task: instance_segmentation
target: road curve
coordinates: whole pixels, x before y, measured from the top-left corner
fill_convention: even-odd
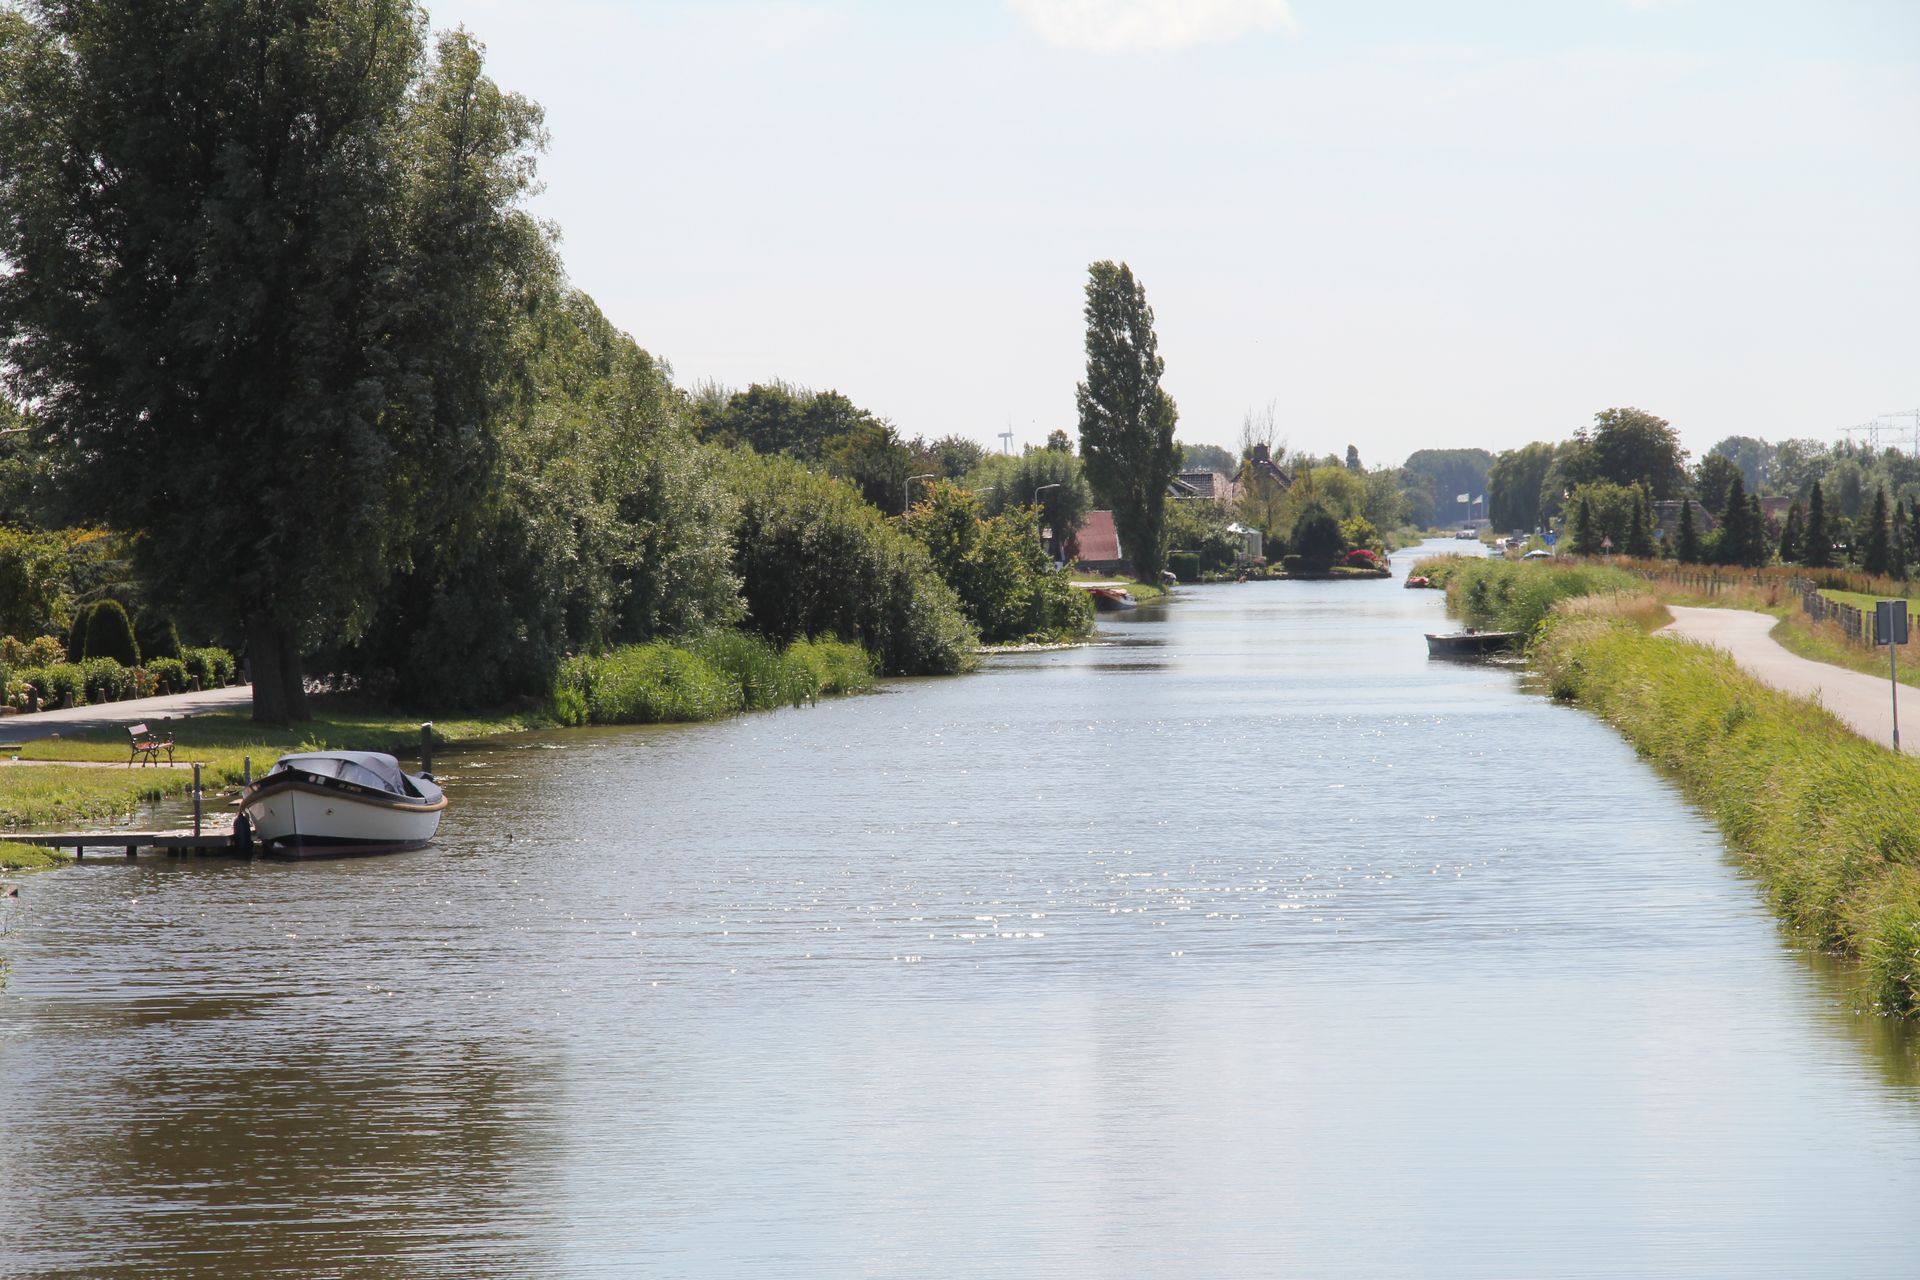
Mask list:
[[[1893,713],[1889,681],[1800,657],[1781,646],[1769,635],[1778,620],[1769,615],[1745,610],[1668,606],[1675,622],[1660,631],[1720,648],[1730,654],[1741,667],[1763,683],[1796,695],[1813,697],[1862,736],[1887,746],[1892,740]],[[1920,691],[1902,686],[1902,749],[1909,754],[1920,754]]]

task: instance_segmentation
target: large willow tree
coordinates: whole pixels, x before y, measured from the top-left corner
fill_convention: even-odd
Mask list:
[[[479,48],[462,33],[442,36],[430,54],[425,14],[409,0],[32,0],[0,13],[0,318],[8,377],[26,400],[74,513],[130,532],[143,576],[181,611],[244,643],[252,664],[256,720],[304,719],[303,655],[354,638],[424,535],[478,499],[494,466],[488,422],[497,409],[516,271],[540,239],[519,210],[543,136],[538,108],[486,80]]]
[[[1156,578],[1165,556],[1164,509],[1167,488],[1178,468],[1173,436],[1177,415],[1173,400],[1159,386],[1165,362],[1158,356],[1152,314],[1143,289],[1126,265],[1104,260],[1090,265],[1085,304],[1087,377],[1077,388],[1081,450],[1094,493],[1111,503],[1122,548],[1140,579]]]

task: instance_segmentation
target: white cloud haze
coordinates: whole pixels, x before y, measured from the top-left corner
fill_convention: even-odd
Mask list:
[[[1011,7],[1042,39],[1051,44],[1102,52],[1136,49],[1176,48],[1227,41],[1253,31],[1291,25],[1291,15],[1287,0],[1010,0]]]

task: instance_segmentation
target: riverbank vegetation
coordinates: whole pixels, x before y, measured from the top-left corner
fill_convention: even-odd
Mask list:
[[[1411,570],[1446,590],[1449,610],[1477,629],[1534,633],[1559,602],[1575,597],[1615,594],[1646,596],[1645,581],[1615,566],[1496,560],[1475,557],[1439,556],[1422,559]]]
[[[1816,704],[1770,689],[1743,673],[1728,655],[1707,647],[1646,634],[1643,617],[1626,622],[1569,604],[1556,613],[1531,650],[1556,695],[1572,699],[1606,719],[1715,817],[1733,846],[1757,870],[1779,912],[1814,945],[1851,954],[1862,962],[1869,996],[1878,1008],[1907,1017],[1920,1010],[1920,839],[1910,816],[1920,809],[1920,763],[1865,741]]]
[[[262,724],[304,723],[312,716],[310,676],[388,706],[481,707],[552,696],[567,660],[743,629],[784,652],[800,639],[859,644],[886,675],[963,671],[980,637],[1052,639],[1091,625],[1077,602],[1026,573],[985,572],[1008,556],[932,555],[920,536],[945,522],[909,514],[926,479],[959,480],[987,462],[983,448],[962,438],[913,439],[843,395],[770,381],[743,390],[676,386],[670,366],[622,332],[566,279],[553,232],[526,211],[546,136],[540,108],[489,79],[480,43],[462,31],[435,35],[413,0],[366,6],[328,0],[224,21],[215,7],[155,26],[133,0],[36,0],[0,12],[0,331],[9,339],[0,439],[0,518],[38,531],[0,534],[0,632],[82,638],[91,607],[109,596],[190,642],[244,651]],[[1084,479],[1008,475],[1008,489],[961,534],[986,547],[1052,530],[1069,542],[1087,496]]]
[[[809,704],[823,696],[869,688],[874,678],[870,655],[859,646],[837,641],[798,639],[781,651],[753,634],[719,631],[684,644],[661,641],[618,649],[604,655],[571,659],[563,665],[555,696],[556,717],[564,724],[628,724],[685,722],[713,719],[741,712]]]
[[[1716,819],[1732,847],[1756,870],[1779,913],[1813,945],[1854,956],[1862,965],[1868,997],[1877,1008],[1905,1017],[1920,1014],[1920,838],[1909,817],[1920,807],[1920,763],[1861,738],[1816,703],[1765,687],[1719,650],[1652,633],[1669,619],[1658,585],[1616,566],[1435,557],[1415,567],[1446,584],[1449,608],[1475,625],[1525,631],[1530,635],[1529,657],[1555,696],[1569,699],[1607,720]]]

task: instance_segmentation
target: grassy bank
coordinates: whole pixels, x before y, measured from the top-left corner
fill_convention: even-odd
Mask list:
[[[1715,818],[1730,843],[1765,883],[1775,907],[1811,944],[1860,958],[1869,1000],[1884,1011],[1910,1017],[1920,1010],[1920,834],[1909,816],[1920,809],[1920,763],[1864,741],[1816,704],[1763,687],[1722,652],[1658,635],[1589,605],[1560,609],[1541,631],[1532,656],[1558,696],[1569,698],[1606,719]]]
[[[1638,597],[1646,595],[1646,583],[1633,574],[1608,566],[1547,561],[1513,561],[1465,557],[1434,557],[1415,564],[1413,573],[1423,574],[1446,589],[1449,610],[1475,628],[1531,633],[1541,625],[1558,602],[1575,597],[1616,594]]]
[[[280,730],[256,724],[245,713],[223,712],[168,722],[165,728],[176,739],[175,760],[204,763],[203,784],[213,790],[240,783],[245,760],[250,757],[256,770],[265,770],[279,755],[303,750],[348,749],[385,751],[410,761],[419,757],[420,719],[370,709],[341,698],[315,698],[313,722]],[[101,825],[127,819],[143,804],[189,795],[193,777],[188,769],[62,767],[55,765],[0,766],[0,826],[15,830],[43,830]],[[126,731],[116,728],[28,742],[8,750],[24,760],[124,763],[128,754]],[[434,726],[435,749],[554,723],[545,710],[438,721]]]
[[[49,867],[65,865],[74,859],[70,853],[38,845],[0,844],[0,870],[12,871],[45,869]]]
[[[743,711],[808,703],[819,697],[867,688],[875,681],[873,661],[861,647],[829,639],[798,641],[781,651],[746,633],[722,632],[683,643],[661,642],[568,661],[557,682],[554,704],[433,721],[435,751],[501,735],[563,724],[707,720]],[[212,790],[238,785],[249,757],[258,772],[283,753],[340,749],[383,751],[411,763],[419,758],[422,718],[366,705],[345,697],[315,697],[312,721],[280,730],[255,724],[245,712],[218,713],[167,722],[163,729],[175,738],[174,760],[202,763],[204,784]],[[61,767],[57,764],[0,766],[0,827],[21,831],[101,825],[130,818],[141,805],[190,794],[193,773],[186,769]],[[126,765],[129,739],[121,728],[28,741],[7,750],[23,760]]]
[[[808,704],[820,697],[867,689],[875,680],[874,662],[861,647],[831,639],[798,640],[782,651],[753,635],[727,631],[684,645],[664,641],[624,647],[605,655],[571,658],[563,667],[555,689],[556,716],[565,724],[673,723],[712,719],[747,711]]]

